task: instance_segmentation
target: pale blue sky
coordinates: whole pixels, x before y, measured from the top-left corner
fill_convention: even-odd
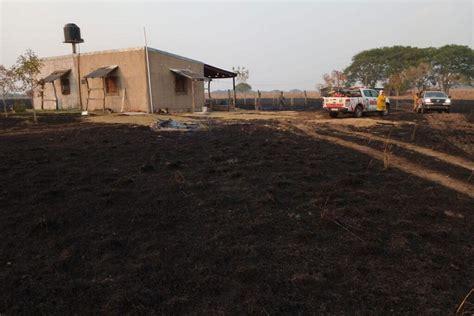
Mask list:
[[[368,1],[244,2],[198,2],[180,3],[124,1],[88,2],[58,1],[38,2],[8,1],[0,0],[0,63],[8,66],[15,62],[17,56],[30,47],[41,57],[68,54],[71,50],[70,46],[63,43],[63,25],[72,22],[80,26],[85,43],[80,46],[82,52],[110,49],[143,46],[143,26],[146,26],[149,46],[185,56],[227,69],[240,65],[250,68],[249,83],[256,89],[270,90],[277,89],[314,89],[316,83],[321,82],[321,75],[334,69],[342,69],[349,64],[353,55],[362,50],[381,46],[408,45],[421,47],[459,44],[473,46],[474,22],[474,0],[419,1]],[[230,81],[213,82],[214,89],[228,88]]]

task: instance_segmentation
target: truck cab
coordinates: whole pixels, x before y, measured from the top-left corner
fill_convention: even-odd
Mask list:
[[[449,113],[451,105],[451,100],[449,96],[445,93],[441,91],[426,91],[422,93],[422,94],[418,102],[416,110],[419,113],[426,113],[432,111],[438,111],[439,113],[444,112]]]

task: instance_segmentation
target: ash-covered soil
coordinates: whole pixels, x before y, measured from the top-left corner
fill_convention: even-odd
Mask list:
[[[274,314],[286,313],[369,314],[451,314],[473,284],[474,228],[473,202],[470,198],[441,186],[391,168],[385,170],[381,162],[347,148],[286,131],[275,121],[213,123],[207,128],[193,132],[153,132],[148,127],[81,123],[80,119],[63,117],[33,126],[0,118],[0,313],[14,314],[157,313],[176,314],[243,313]],[[457,152],[466,157],[468,151]]]

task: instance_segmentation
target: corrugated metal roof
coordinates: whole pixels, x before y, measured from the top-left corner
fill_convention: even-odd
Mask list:
[[[112,66],[107,66],[99,68],[84,76],[84,78],[100,78],[105,77],[114,71],[118,68],[118,65],[110,65]]]
[[[232,78],[237,76],[237,74],[233,72],[218,68],[214,66],[208,64],[204,64],[204,73],[205,77],[214,78]]]
[[[68,75],[71,70],[72,69],[68,69],[64,70],[58,70],[53,72],[42,80],[47,83],[49,82],[52,82],[62,77]]]
[[[201,81],[205,80],[209,80],[203,76],[198,74],[194,72],[189,69],[171,69],[169,70],[177,74],[193,80],[199,80]]]

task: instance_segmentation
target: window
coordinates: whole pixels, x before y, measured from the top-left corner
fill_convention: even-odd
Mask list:
[[[448,97],[445,93],[441,92],[426,92],[424,96],[428,98],[446,98]]]
[[[175,90],[176,94],[186,94],[187,92],[187,86],[186,84],[187,82],[185,77],[179,75],[175,75]]]
[[[62,95],[69,95],[70,93],[70,82],[68,78],[61,78],[60,81],[61,91]]]
[[[119,94],[118,81],[118,77],[114,76],[108,76],[106,77],[105,78],[105,90],[107,95],[117,95]]]
[[[378,98],[379,94],[379,92],[375,90],[371,90],[372,96]]]
[[[365,97],[372,97],[370,90],[363,90],[363,93]]]

